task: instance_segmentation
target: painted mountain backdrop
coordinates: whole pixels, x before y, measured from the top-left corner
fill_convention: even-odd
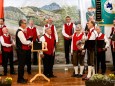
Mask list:
[[[34,20],[36,25],[43,26],[44,24],[44,20],[50,17],[52,17],[56,26],[57,27],[58,27],[62,26],[63,22],[64,24],[65,18],[67,15],[71,16],[72,20],[75,22],[81,20],[78,18],[80,18],[79,14],[80,16],[79,9],[75,6],[70,7],[68,6],[69,7],[65,6],[61,7],[56,3],[52,3],[48,5],[44,5],[44,6],[40,8],[32,6],[20,7],[15,7],[11,6],[5,7],[5,18],[8,19],[16,21],[18,21],[23,18],[26,18],[27,20],[32,19]],[[17,16],[14,16],[15,15]]]
[[[61,46],[65,46],[63,44],[63,37],[61,33],[62,29],[62,27],[65,21],[65,17],[69,15],[72,19],[73,22],[78,22],[80,19],[80,10],[76,7],[78,6],[64,6],[60,7],[57,3],[52,3],[48,5],[44,5],[44,6],[40,8],[33,6],[17,7],[11,6],[5,7],[5,17],[6,21],[5,22],[8,27],[12,29],[10,32],[12,33],[10,34],[15,34],[15,31],[18,27],[18,22],[19,20],[24,18],[28,20],[31,19],[33,19],[35,23],[35,24],[38,28],[42,36],[42,29],[44,25],[46,22],[44,20],[50,17],[52,17],[54,22],[53,22],[56,27],[58,33],[59,39],[59,43],[57,47],[57,51],[62,52],[64,48]]]
[[[54,3],[49,4],[51,5],[46,5],[41,8],[42,9],[50,11],[57,10],[61,9],[61,8],[58,4]]]

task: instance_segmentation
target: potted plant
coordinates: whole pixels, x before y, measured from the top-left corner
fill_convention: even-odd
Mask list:
[[[115,76],[114,74],[109,74],[108,76],[100,74],[96,74],[94,75],[93,75],[90,79],[85,81],[86,86],[114,86]]]
[[[11,77],[7,77],[3,80],[0,76],[0,86],[11,86],[12,84],[12,78]]]

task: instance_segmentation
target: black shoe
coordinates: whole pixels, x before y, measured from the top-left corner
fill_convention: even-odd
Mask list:
[[[66,64],[70,64],[70,62],[66,62]]]
[[[53,75],[49,75],[49,78],[56,78],[58,76]]]
[[[38,63],[37,62],[33,62],[33,65],[38,65]]]
[[[74,74],[70,77],[78,77],[78,74]]]
[[[85,77],[86,78],[82,78],[82,80],[88,80],[92,77],[89,78]]]
[[[4,73],[3,76],[7,76],[7,73]]]
[[[87,76],[88,75],[84,75],[82,78],[82,80],[86,80]]]
[[[105,72],[100,73],[103,75],[105,75]]]
[[[115,71],[115,68],[114,68],[112,69],[111,70],[111,71]]]
[[[3,76],[3,74],[0,74],[0,76]]]
[[[76,77],[78,78],[82,78],[83,75],[80,74]]]
[[[28,79],[23,79],[21,80],[17,80],[17,84],[18,83],[26,84],[28,81]]]
[[[45,76],[49,78],[49,74],[43,73]]]
[[[49,78],[49,75],[44,75],[48,78]]]
[[[28,74],[31,75],[31,72],[29,70]]]
[[[16,72],[12,72],[9,74],[13,75],[16,75]]]
[[[27,82],[28,82],[28,79],[23,79]]]

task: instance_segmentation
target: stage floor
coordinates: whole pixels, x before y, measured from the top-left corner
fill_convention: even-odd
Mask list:
[[[7,76],[2,76],[2,78],[11,77],[13,78],[13,82],[12,86],[85,86],[85,82],[84,81],[83,82],[81,78],[77,78],[71,77],[73,71],[72,68],[68,68],[70,69],[67,71],[64,70],[64,68],[59,68],[61,69],[58,68],[56,69],[54,69],[54,75],[58,76],[56,77],[58,78],[50,78],[50,80],[52,81],[48,82],[45,80],[43,79],[45,78],[39,77],[41,78],[36,78],[36,80],[31,83],[23,84],[21,84],[17,83],[17,75],[12,75],[8,74]],[[34,77],[34,76],[38,71],[37,66],[32,66],[32,74],[30,75],[28,75],[25,69],[25,76],[24,77],[29,80]],[[110,72],[110,70],[108,69],[106,74],[109,74]],[[14,68],[17,70],[17,67]],[[0,71],[1,73],[1,69]]]

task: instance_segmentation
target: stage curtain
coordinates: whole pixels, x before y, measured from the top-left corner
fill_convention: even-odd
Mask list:
[[[4,18],[4,0],[0,0],[0,18]]]

